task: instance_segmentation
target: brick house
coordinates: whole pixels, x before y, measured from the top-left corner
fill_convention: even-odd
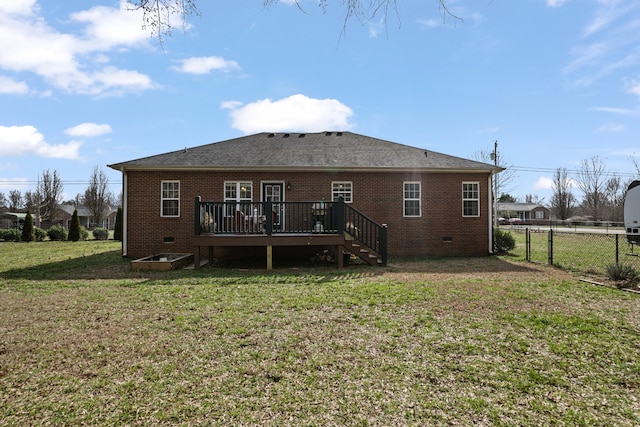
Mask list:
[[[195,253],[197,268],[201,255],[208,255],[210,261],[233,248],[241,248],[247,254],[266,253],[268,266],[289,248],[299,252],[309,247],[330,247],[356,255],[371,263],[386,263],[387,257],[454,256],[482,256],[492,253],[492,176],[503,169],[496,166],[348,132],[322,132],[318,133],[262,133],[110,165],[123,173],[123,256],[137,258],[159,253]],[[337,263],[341,267],[343,257],[337,256]]]
[[[117,210],[109,206],[104,209],[103,216],[103,220],[99,225],[92,222],[93,218],[93,214],[90,209],[84,206],[66,205],[60,205],[57,217],[62,226],[69,229],[71,222],[71,220],[74,210],[77,210],[80,225],[88,229],[92,229],[98,227],[102,227],[110,230],[114,229]]]
[[[496,205],[496,209],[501,220],[499,221],[506,224],[511,223],[533,224],[543,225],[547,225],[551,219],[551,211],[546,207],[537,203],[505,202],[498,202]]]

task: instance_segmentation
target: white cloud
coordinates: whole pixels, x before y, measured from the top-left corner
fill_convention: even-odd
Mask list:
[[[545,176],[542,176],[538,178],[538,179],[534,184],[534,189],[539,190],[549,190],[553,188],[553,179]]]
[[[71,22],[82,25],[82,35],[65,33],[51,27],[39,13],[37,6],[33,1],[19,8],[15,7],[0,6],[0,51],[0,68],[18,73],[32,73],[37,75],[50,85],[60,90],[75,93],[95,95],[120,94],[124,92],[146,90],[154,87],[149,77],[136,71],[121,70],[108,64],[109,59],[106,53],[114,49],[124,49],[146,45],[149,35],[140,29],[141,15],[128,9],[128,3],[121,2],[118,8],[96,7],[72,14],[70,18]]]
[[[564,70],[566,74],[574,75],[573,83],[578,86],[589,86],[598,80],[610,75],[616,71],[636,68],[640,62],[640,20],[634,19],[640,9],[640,3],[634,0],[598,0],[599,6],[596,10],[590,22],[585,25],[582,36],[583,42],[572,49],[571,58]]]
[[[236,61],[228,60],[221,57],[213,56],[208,57],[194,57],[183,60],[180,66],[172,67],[172,69],[185,73],[198,74],[208,74],[215,70],[225,72],[241,69]]]
[[[222,101],[220,104],[220,108],[223,109],[228,109],[232,110],[237,108],[241,106],[243,103],[239,101],[235,101],[232,100],[228,101]]]
[[[232,127],[247,134],[268,131],[274,132],[291,131],[317,132],[325,130],[348,130],[355,126],[348,121],[353,114],[352,109],[335,99],[314,99],[298,93],[289,97],[274,101],[267,99],[260,100],[241,106],[237,104],[231,104],[230,115],[232,119]]]
[[[435,28],[440,26],[442,22],[443,21],[438,19],[432,18],[428,19],[418,19],[417,21],[420,26],[428,29]]]
[[[604,124],[597,129],[598,132],[621,132],[625,130],[625,126],[621,124],[613,123],[606,123],[608,124]]]
[[[546,3],[548,7],[557,8],[561,7],[569,0],[546,0]]]
[[[640,80],[631,80],[627,82],[626,86],[627,86],[626,90],[628,94],[636,95],[640,97]]]
[[[25,125],[27,126],[9,126],[11,127],[0,126],[0,156],[13,157],[28,155],[35,155],[40,157],[53,158],[75,159],[79,158],[79,150],[83,142],[72,141],[66,144],[52,145],[46,142],[44,136],[33,126]]]
[[[640,110],[636,109],[632,109],[612,107],[596,107],[591,110],[594,111],[604,112],[608,113],[615,114],[626,116],[640,116]]]
[[[65,130],[65,134],[76,137],[93,137],[111,133],[112,131],[111,127],[107,124],[86,123],[82,123],[82,124],[69,128]]]
[[[24,15],[28,15],[32,13],[36,5],[37,0],[7,0],[0,2],[0,14]]]
[[[25,94],[29,92],[29,88],[27,84],[22,81],[20,82],[6,76],[0,76],[0,93],[7,94]]]
[[[149,41],[149,35],[141,30],[142,14],[140,11],[132,10],[134,6],[125,1],[121,1],[118,9],[110,7],[101,6],[97,6],[90,9],[72,14],[71,19],[76,22],[87,24],[84,32],[86,37],[87,48],[91,51],[107,49],[117,46],[127,46],[146,45]]]

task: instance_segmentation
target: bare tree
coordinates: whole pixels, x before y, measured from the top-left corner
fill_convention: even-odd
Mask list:
[[[179,22],[182,28],[186,28],[186,18],[191,17],[201,16],[198,6],[198,0],[132,0],[132,10],[142,11],[143,15],[142,27],[150,31],[151,35],[157,39],[162,46],[165,37],[171,34],[176,27],[174,22]],[[354,0],[340,0],[338,3],[345,8],[344,15],[343,34],[350,20],[370,21],[381,15],[385,23],[390,12],[398,13],[398,0],[382,0],[376,1]],[[436,0],[443,20],[451,19],[455,21],[463,21],[460,17],[455,14],[449,6],[452,0]],[[318,7],[325,11],[332,0],[318,0]],[[263,0],[263,5],[267,7],[281,2],[283,0]],[[303,8],[299,1],[295,0],[297,6],[301,11]]]
[[[2,192],[0,192],[0,212],[7,210],[8,208],[9,203],[7,198],[6,195]]]
[[[533,194],[526,194],[524,198],[525,203],[536,204],[542,205],[544,203],[544,199],[542,196],[542,199],[539,195]]]
[[[623,183],[620,177],[616,175],[614,175],[606,181],[605,188],[605,196],[608,212],[608,220],[620,222],[623,221],[623,211],[625,192],[629,183]]]
[[[587,211],[596,221],[602,219],[602,209],[606,202],[606,196],[605,192],[606,178],[607,171],[605,161],[598,156],[595,156],[590,159],[581,161],[581,165],[578,173],[577,184],[583,193],[583,205]]]
[[[496,193],[496,199],[500,199],[503,194],[513,192],[514,181],[517,179],[516,171],[513,169],[513,165],[509,164],[506,159],[497,149],[497,144],[494,150],[481,149],[476,151],[471,154],[471,158],[478,161],[486,163],[490,163],[506,169],[493,176],[494,190]]]
[[[27,191],[24,196],[25,203],[28,210],[34,213],[36,220],[36,226],[40,227],[42,221],[46,222],[53,223],[56,218],[57,212],[62,200],[63,185],[56,169],[52,174],[49,170],[45,170],[40,178],[35,192]]]
[[[635,174],[637,179],[640,179],[640,158],[639,156],[634,154],[634,155],[631,156],[631,160],[634,166],[635,170]]]
[[[555,173],[552,184],[553,194],[551,200],[551,209],[559,219],[564,220],[570,217],[575,206],[576,200],[570,189],[571,189],[571,181],[568,176],[567,168],[558,168]]]
[[[9,193],[9,210],[13,212],[18,212],[23,206],[23,198],[21,192],[18,190],[11,190]]]
[[[108,190],[109,183],[108,178],[105,173],[96,166],[93,170],[90,178],[88,187],[85,191],[83,198],[83,202],[91,214],[93,219],[93,223],[100,225],[103,221],[105,216],[105,210],[110,204],[113,198],[111,194]]]

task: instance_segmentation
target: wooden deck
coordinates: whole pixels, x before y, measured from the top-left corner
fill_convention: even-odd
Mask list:
[[[213,263],[214,247],[265,247],[266,269],[273,269],[273,247],[283,246],[316,247],[334,247],[336,263],[339,269],[343,267],[343,257],[339,256],[346,251],[354,254],[371,265],[386,265],[387,227],[376,223],[341,200],[333,202],[316,201],[304,202],[204,202],[196,196],[193,245],[194,249],[194,268],[199,268],[201,264],[201,247],[208,247],[208,262]]]
[[[266,267],[270,271],[273,267],[273,247],[282,246],[317,246],[321,247],[330,246],[334,246],[335,254],[342,254],[345,242],[345,238],[344,234],[319,234],[307,233],[301,234],[284,233],[273,235],[264,235],[248,234],[244,235],[218,234],[206,234],[195,236],[193,240],[194,250],[194,268],[198,268],[201,264],[200,255],[201,247],[208,247],[208,260],[210,264],[213,263],[214,247],[265,247]],[[343,267],[343,260],[342,256],[335,256],[338,269]]]

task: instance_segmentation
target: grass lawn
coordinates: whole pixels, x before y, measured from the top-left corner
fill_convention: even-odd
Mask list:
[[[640,426],[640,296],[582,282],[565,271],[493,257],[482,258],[390,261],[388,268],[350,266],[341,271],[331,267],[285,268],[273,271],[208,268],[173,272],[130,272],[116,241],[0,243],[0,425],[269,425],[278,426],[503,425]]]
[[[607,267],[616,264],[616,250],[618,263],[640,270],[640,258],[636,250],[632,257],[632,249],[624,235],[615,235],[599,233],[575,233],[562,231],[553,233],[553,262],[554,266],[588,275],[605,276]],[[531,261],[548,264],[549,233],[545,232],[530,232]],[[526,259],[526,233],[522,231],[510,231],[516,241],[516,248],[513,253],[517,259],[522,260]]]

